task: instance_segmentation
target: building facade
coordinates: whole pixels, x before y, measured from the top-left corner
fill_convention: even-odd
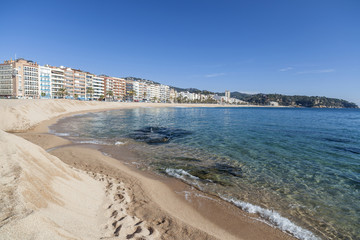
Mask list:
[[[30,99],[41,98],[45,99],[56,98],[67,98],[85,100],[99,100],[105,98],[108,100],[115,100],[166,102],[170,102],[171,98],[175,99],[177,92],[166,85],[158,84],[148,80],[132,78],[125,79],[103,75],[98,76],[94,74],[77,69],[61,66],[59,67],[47,65],[41,66],[32,61],[23,59],[5,61],[0,66],[0,98],[26,98]]]
[[[40,94],[40,98],[45,99],[43,98],[48,99],[52,98],[51,81],[51,68],[47,66],[39,66],[39,82]]]
[[[60,68],[56,67],[50,67],[51,69],[51,90],[53,98],[62,98],[66,96],[66,90],[64,87],[64,82],[65,78],[64,74],[64,70]]]
[[[99,76],[94,75],[92,82],[93,94],[93,98],[94,100],[98,100],[102,97],[105,97],[104,88],[104,78],[105,77]]]
[[[15,72],[14,68],[13,63],[9,62],[8,63],[0,64],[0,97],[10,98],[14,97],[18,95],[17,93],[19,90],[15,80]]]
[[[76,99],[86,100],[86,73],[80,70],[73,70],[74,72],[74,92],[73,97]]]

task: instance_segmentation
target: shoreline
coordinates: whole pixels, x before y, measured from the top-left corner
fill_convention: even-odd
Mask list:
[[[96,111],[102,111],[138,107],[143,107],[138,105],[108,109],[95,109],[79,111],[63,114],[41,122],[25,132],[16,134],[46,149],[53,149],[49,152],[69,165],[83,171],[99,173],[111,178],[120,179],[133,188],[130,194],[136,201],[132,201],[134,206],[130,207],[130,213],[144,220],[158,230],[163,239],[171,238],[178,239],[210,239],[214,238],[225,239],[296,239],[288,234],[255,219],[257,214],[250,214],[227,202],[217,197],[204,193],[192,188],[178,179],[158,176],[141,171],[115,159],[104,155],[96,149],[77,146],[65,139],[48,133],[48,127],[61,118],[72,115]],[[186,195],[177,193],[192,192],[191,201],[186,200]]]

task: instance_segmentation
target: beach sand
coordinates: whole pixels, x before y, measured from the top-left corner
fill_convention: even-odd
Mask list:
[[[124,150],[121,159],[115,159],[104,155],[98,150],[90,146],[73,144],[68,140],[49,134],[47,126],[54,123],[60,118],[71,114],[124,108],[145,107],[163,107],[176,106],[171,104],[83,102],[70,100],[0,100],[0,110],[2,114],[0,121],[0,160],[1,164],[0,177],[1,188],[0,219],[0,239],[178,239],[293,239],[293,237],[255,219],[258,216],[249,214],[218,198],[201,192],[178,180],[139,170],[125,163],[131,154]],[[196,103],[197,107],[207,107]]]

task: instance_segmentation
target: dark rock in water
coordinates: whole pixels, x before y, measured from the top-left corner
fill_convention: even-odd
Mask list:
[[[350,147],[345,147],[338,146],[334,147],[334,149],[342,151],[349,152],[355,154],[360,154],[360,148]]]
[[[145,142],[149,144],[161,144],[170,142],[172,139],[177,138],[183,137],[187,135],[191,134],[191,132],[181,129],[176,129],[161,127],[144,127],[144,128],[136,130],[132,133],[127,136],[135,140]]]
[[[234,167],[230,165],[226,164],[217,163],[216,162],[215,167],[217,170],[218,171],[223,172],[227,174],[229,174],[236,177],[242,177],[243,175],[242,169],[238,167]]]
[[[184,161],[189,162],[201,162],[201,160],[195,158],[187,157],[175,157],[176,160]]]
[[[346,139],[339,138],[335,138],[327,137],[326,138],[322,138],[323,140],[331,142],[344,143],[351,143],[351,141]]]
[[[215,166],[205,167],[195,167],[191,168],[188,166],[187,170],[190,174],[199,178],[200,179],[207,181],[211,181],[215,183],[219,184],[223,186],[230,186],[232,185],[231,178],[232,177],[242,178],[243,177],[241,168],[235,167],[225,164],[216,163]]]

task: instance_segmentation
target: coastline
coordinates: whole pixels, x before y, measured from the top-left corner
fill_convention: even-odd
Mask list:
[[[281,231],[255,219],[256,214],[250,214],[219,198],[205,194],[176,179],[163,177],[140,171],[133,167],[128,166],[124,162],[104,155],[96,149],[82,146],[76,146],[69,141],[50,134],[47,127],[59,119],[70,115],[86,113],[86,112],[139,107],[169,107],[168,103],[163,105],[157,104],[153,105],[143,104],[122,104],[116,103],[106,108],[99,109],[95,107],[77,111],[63,113],[56,116],[50,116],[36,124],[32,125],[26,132],[15,134],[45,149],[51,149],[50,154],[57,157],[73,168],[79,169],[84,172],[100,174],[106,178],[121,180],[125,185],[131,200],[127,210],[131,216],[135,216],[145,222],[159,233],[160,239],[263,239],[295,239],[289,235]],[[191,202],[187,200],[184,194],[178,194],[192,191]],[[22,131],[17,128],[11,130]],[[180,105],[170,105],[172,107]]]

